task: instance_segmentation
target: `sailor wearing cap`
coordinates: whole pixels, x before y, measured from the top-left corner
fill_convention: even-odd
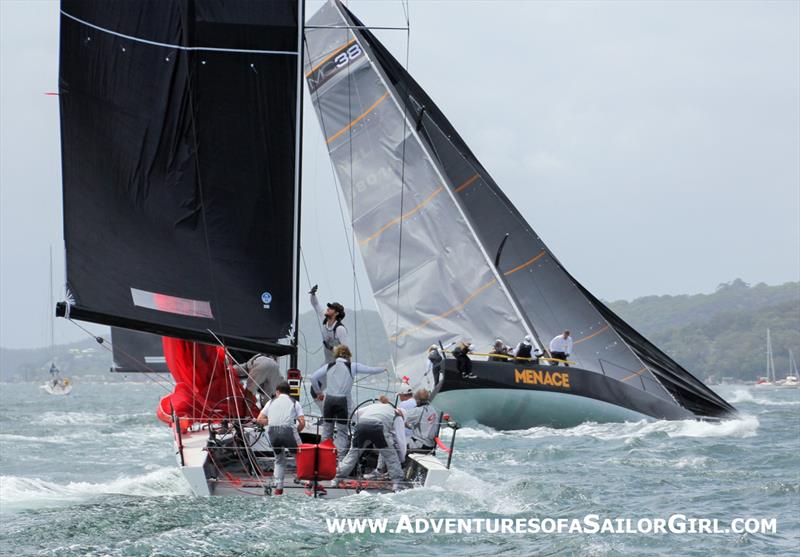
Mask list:
[[[342,321],[345,317],[345,311],[343,305],[338,302],[327,303],[327,307],[323,310],[320,306],[316,293],[318,289],[318,285],[314,285],[310,291],[310,301],[313,308],[318,315],[322,322],[321,331],[324,349],[326,363],[334,362],[335,358],[333,354],[333,350],[337,345],[347,344],[347,338],[348,332]]]

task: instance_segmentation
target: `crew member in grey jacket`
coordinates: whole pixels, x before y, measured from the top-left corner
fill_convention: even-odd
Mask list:
[[[349,445],[348,428],[347,422],[353,409],[352,392],[355,374],[370,375],[379,374],[388,371],[384,368],[366,366],[357,362],[351,362],[352,354],[346,345],[341,344],[334,348],[335,360],[325,364],[312,374],[311,379],[312,387],[319,400],[323,401],[323,421],[322,440],[333,438],[340,462]]]

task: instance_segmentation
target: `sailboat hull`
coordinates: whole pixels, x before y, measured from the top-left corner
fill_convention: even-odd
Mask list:
[[[267,496],[276,495],[273,474],[274,460],[263,435],[251,447],[253,451],[250,457],[226,458],[224,453],[214,449],[214,443],[210,441],[208,428],[175,435],[176,454],[180,471],[195,495],[203,497],[216,496],[240,496],[244,495]],[[404,479],[399,483],[402,489],[443,486],[451,471],[436,457],[430,454],[410,454],[404,466]],[[393,492],[393,482],[386,480],[343,479],[337,487],[331,487],[329,481],[320,481],[316,490],[318,498],[332,499],[363,493],[379,494]],[[287,457],[287,467],[284,480],[283,495],[313,497],[315,491],[310,482],[296,479],[296,465],[294,456]],[[302,434],[304,442],[319,442],[315,435]]]
[[[445,377],[435,399],[437,408],[448,413],[461,423],[475,422],[498,429],[513,430],[541,426],[562,428],[575,426],[585,422],[618,422],[648,419],[694,419],[695,415],[671,400],[667,400],[607,376],[579,368],[544,365],[528,365],[500,362],[473,361],[473,378],[463,378],[452,360],[447,360]]]

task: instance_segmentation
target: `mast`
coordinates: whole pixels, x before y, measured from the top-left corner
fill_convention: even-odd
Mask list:
[[[52,244],[49,249],[49,300],[48,311],[49,331],[50,353],[51,360],[54,360],[54,320],[52,315],[50,312],[53,307],[53,265]]]
[[[293,293],[293,321],[291,342],[294,348],[290,356],[290,368],[297,368],[298,362],[299,314],[300,278],[300,257],[301,221],[302,145],[303,111],[303,84],[305,80],[303,71],[304,53],[305,0],[298,0],[298,26],[297,65],[296,120],[295,133],[296,137],[295,154],[295,196],[294,254],[293,269],[294,274]]]

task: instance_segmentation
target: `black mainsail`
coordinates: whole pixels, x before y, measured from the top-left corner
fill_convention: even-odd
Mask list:
[[[59,305],[58,313],[73,318],[169,336],[279,354],[291,353],[295,346],[285,344],[296,325],[298,260],[301,57],[301,7],[296,0],[222,3],[187,0],[132,2],[125,0],[63,0],[61,10],[60,73],[64,225],[67,265],[68,303]]]
[[[735,413],[735,409],[617,316],[570,275],[501,190],[432,100],[366,27],[340,2],[333,0],[313,16],[307,36],[306,78],[341,187],[351,209],[353,225],[388,336],[397,345],[399,373],[413,375],[419,368],[424,348],[436,341],[452,341],[467,336],[479,346],[488,346],[495,337],[514,341],[531,332],[539,344],[570,328],[575,340],[571,359],[587,376],[571,393],[630,408],[647,415],[669,418],[697,416],[720,417]],[[513,363],[486,368],[488,376],[506,374],[512,383],[488,380],[452,389],[517,389]],[[401,259],[391,273],[390,257]]]

